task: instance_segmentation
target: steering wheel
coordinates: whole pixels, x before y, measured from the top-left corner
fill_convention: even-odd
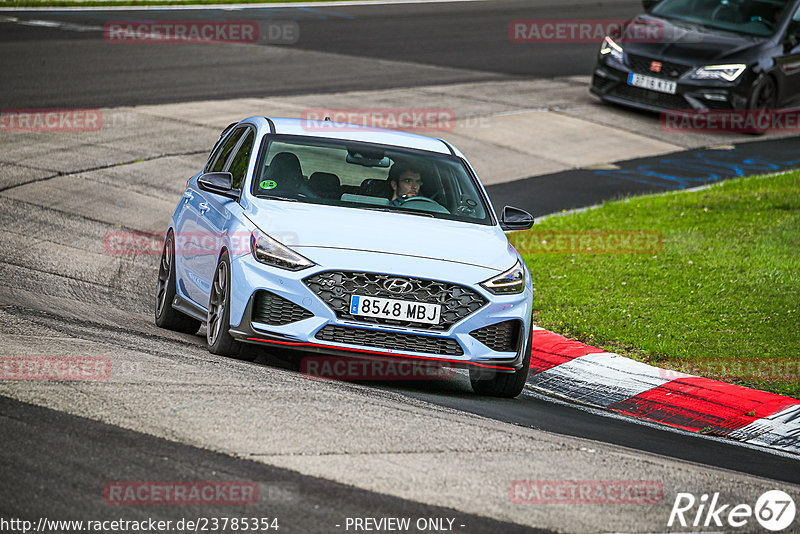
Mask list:
[[[711,15],[711,21],[733,23],[738,22],[739,15],[736,9],[733,5],[726,3],[722,3],[714,9]]]
[[[417,202],[421,202],[424,204],[418,208],[424,211],[430,211],[442,213],[450,213],[449,211],[434,200],[430,198],[422,196],[416,196],[405,199],[401,206],[405,207],[409,207],[415,210],[414,206],[406,206],[410,203]],[[429,204],[432,209],[426,209]]]
[[[439,197],[441,197],[441,191],[436,191],[430,197],[426,197],[424,198],[429,198],[438,202],[439,202]]]
[[[436,201],[430,198],[419,195],[418,196],[414,196],[406,198],[401,197],[403,200],[403,205],[408,202],[417,201],[422,201],[430,203],[438,204]]]

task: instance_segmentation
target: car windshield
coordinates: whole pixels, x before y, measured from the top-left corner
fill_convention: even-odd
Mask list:
[[[493,224],[489,209],[462,160],[454,156],[355,142],[291,136],[267,136],[252,184],[252,194],[260,198],[337,206],[348,208],[398,212],[410,215],[440,218],[487,225]]]
[[[681,20],[701,25],[706,27],[748,35],[766,37],[773,34],[785,13],[789,0],[663,0],[651,10],[652,14],[668,18]]]

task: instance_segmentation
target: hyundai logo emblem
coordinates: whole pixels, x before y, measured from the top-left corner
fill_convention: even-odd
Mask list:
[[[391,292],[401,294],[409,292],[413,289],[412,283],[407,280],[399,278],[390,278],[383,282],[383,288]]]

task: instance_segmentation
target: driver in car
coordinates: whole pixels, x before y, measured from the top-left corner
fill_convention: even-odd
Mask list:
[[[394,163],[389,172],[388,179],[390,185],[392,189],[392,196],[390,201],[390,205],[399,206],[409,199],[418,196],[422,182],[422,174],[419,169],[408,163],[399,161]]]

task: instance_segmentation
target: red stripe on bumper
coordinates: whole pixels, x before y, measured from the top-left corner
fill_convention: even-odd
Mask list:
[[[372,350],[351,348],[313,343],[301,342],[289,342],[259,338],[248,337],[246,340],[266,343],[300,347],[304,346],[322,348],[331,350],[355,352],[365,354],[395,357],[419,359],[423,360],[457,364],[462,365],[470,365],[483,368],[512,371],[516,371],[513,367],[495,366],[460,360],[441,358],[419,356],[385,352]]]

